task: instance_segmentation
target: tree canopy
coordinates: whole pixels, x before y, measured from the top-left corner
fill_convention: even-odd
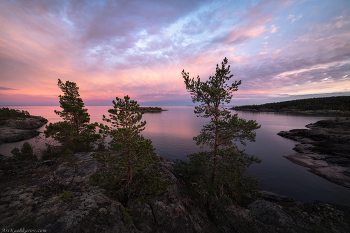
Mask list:
[[[15,117],[26,118],[30,117],[30,113],[29,115],[28,111],[22,111],[14,109],[11,109],[3,107],[4,108],[0,108],[0,118],[13,118]]]
[[[124,99],[116,97],[116,100],[113,100],[113,108],[109,109],[109,119],[103,114],[103,120],[111,124],[111,127],[100,124],[101,131],[111,137],[109,144],[109,148],[110,152],[106,153],[102,153],[97,156],[99,161],[109,166],[109,170],[98,174],[94,179],[96,183],[100,183],[109,193],[112,196],[123,202],[127,202],[132,199],[146,199],[151,197],[166,189],[167,184],[160,180],[161,174],[159,171],[160,160],[155,154],[151,139],[145,139],[140,133],[145,129],[146,121],[141,121],[143,113],[139,111],[139,105],[137,101],[131,100],[129,96],[124,96]]]
[[[113,128],[106,128],[108,133],[112,138],[108,145],[110,145],[109,149],[113,151],[117,151],[121,154],[123,154],[126,160],[126,166],[128,171],[127,176],[127,182],[131,184],[133,177],[133,170],[134,164],[140,156],[146,156],[154,153],[154,148],[153,148],[151,140],[144,138],[140,133],[145,129],[146,121],[141,121],[143,113],[138,111],[139,107],[137,101],[131,100],[129,96],[125,96],[123,100],[117,97],[116,98],[116,102],[114,99],[113,102],[114,108],[108,110],[110,119],[103,115],[103,121],[110,122]]]
[[[97,123],[90,124],[90,117],[85,108],[83,101],[80,97],[79,92],[78,93],[79,87],[73,82],[67,81],[64,83],[58,78],[58,86],[64,94],[59,96],[60,107],[64,110],[60,111],[55,110],[56,114],[63,118],[64,121],[49,124],[44,132],[45,137],[51,137],[62,144],[63,147],[72,150],[73,152],[84,151],[92,150],[94,147],[93,143],[97,141],[101,136],[95,132]]]

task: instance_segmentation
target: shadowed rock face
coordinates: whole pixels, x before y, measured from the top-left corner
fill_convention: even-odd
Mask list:
[[[124,205],[117,201],[105,196],[103,191],[97,187],[89,185],[91,175],[99,169],[101,165],[92,157],[92,153],[75,153],[75,160],[66,161],[20,162],[16,163],[10,158],[0,157],[1,162],[9,160],[13,163],[13,175],[0,180],[0,228],[10,228],[45,229],[49,232],[209,232],[272,232],[314,232],[319,229],[331,232],[350,232],[350,208],[321,203],[306,204],[295,202],[293,199],[268,192],[262,192],[263,198],[257,199],[246,208],[233,205],[224,207],[225,213],[219,223],[213,221],[212,215],[208,209],[198,204],[189,197],[182,194],[185,184],[175,173],[173,163],[161,157],[161,170],[163,177],[171,182],[167,192],[153,199],[148,203],[138,204],[128,203]]]
[[[39,131],[35,130],[41,127],[46,124],[48,120],[42,117],[38,116],[30,116],[32,117],[24,118],[20,118],[10,119],[4,120],[4,125],[0,126],[0,144],[3,143],[14,142],[28,139],[39,135],[40,133]]]
[[[4,184],[0,205],[0,228],[8,228],[31,222],[38,228],[45,229],[49,232],[165,232],[217,232],[215,225],[211,222],[203,209],[193,205],[187,199],[182,199],[178,186],[180,181],[175,177],[173,163],[163,158],[161,169],[164,179],[169,179],[172,183],[169,187],[169,193],[153,199],[150,203],[136,204],[129,203],[124,206],[119,202],[106,197],[101,189],[89,185],[91,175],[99,169],[101,165],[90,155],[93,153],[80,153],[75,156],[78,161],[73,164],[66,162],[61,163],[39,162],[30,164],[20,163],[15,169],[20,173],[32,173],[29,180],[23,180],[17,184]],[[59,197],[65,190],[69,190],[73,196],[65,200]]]
[[[299,153],[283,156],[296,164],[310,168],[309,171],[337,184],[350,188],[350,119],[344,119],[342,120],[338,119],[336,120],[323,120],[305,126],[310,129],[295,129],[288,131],[282,131],[277,134],[281,136],[300,142],[301,144],[296,145],[293,149]]]

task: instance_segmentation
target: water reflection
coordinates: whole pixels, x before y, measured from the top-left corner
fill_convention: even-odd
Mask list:
[[[305,128],[306,125],[328,117],[302,116],[294,116],[272,113],[233,112],[238,113],[239,117],[249,120],[255,120],[262,126],[257,131],[256,142],[248,142],[246,147],[240,146],[241,149],[245,149],[249,154],[257,156],[262,159],[262,164],[253,164],[248,170],[249,174],[259,179],[259,189],[266,190],[289,196],[297,200],[305,202],[310,202],[316,200],[320,200],[332,203],[346,205],[350,206],[350,189],[334,184],[307,171],[307,168],[296,165],[281,156],[295,153],[292,149],[297,142],[277,136],[278,131],[284,131],[297,128]],[[171,160],[179,159],[186,160],[188,154],[198,152],[202,150],[192,139],[194,136],[198,135],[203,125],[207,123],[208,119],[197,117],[193,112],[193,107],[162,107],[170,111],[165,111],[159,114],[144,114],[143,120],[147,121],[146,128],[142,133],[146,138],[151,139],[155,148],[155,152]],[[51,122],[56,122],[62,120],[52,111],[61,109],[57,106],[42,107],[36,106],[25,106],[23,107],[13,107],[20,110],[26,110],[33,115],[40,115],[46,118]],[[88,111],[91,116],[91,122],[106,123],[101,120],[103,114],[108,115],[108,110],[111,106],[89,106]],[[10,151],[15,147],[20,147],[25,141],[0,145],[0,154],[11,155]],[[42,140],[36,143],[34,139],[26,141],[36,146],[36,150],[40,149],[45,144]],[[44,131],[44,126],[38,131]]]

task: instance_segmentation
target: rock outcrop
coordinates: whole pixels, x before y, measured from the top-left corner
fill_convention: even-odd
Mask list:
[[[40,116],[32,116],[28,118],[22,118],[10,119],[6,120],[6,124],[4,124],[8,127],[10,127],[18,129],[35,129],[39,128],[48,122],[48,120]]]
[[[161,157],[161,170],[163,177],[171,182],[166,193],[154,198],[149,203],[137,204],[129,203],[125,205],[104,195],[104,191],[95,186],[90,185],[90,176],[102,166],[93,158],[92,153],[77,153],[72,159],[36,162],[15,162],[2,156],[1,162],[7,161],[13,163],[12,174],[1,178],[0,185],[0,229],[17,229],[21,228],[34,229],[44,229],[48,232],[211,232],[315,232],[323,230],[327,232],[350,232],[350,208],[318,202],[310,204],[296,202],[290,198],[267,192],[262,192],[262,198],[257,199],[246,208],[240,207],[235,205],[222,207],[225,211],[220,222],[214,221],[209,210],[182,193],[185,183],[177,176],[172,162]]]
[[[326,179],[337,184],[350,188],[350,119],[344,119],[342,120],[339,119],[335,120],[323,120],[305,126],[310,129],[295,129],[288,131],[282,131],[277,134],[281,136],[300,142],[302,144],[298,144],[293,148],[297,153],[290,155],[284,157],[296,164],[303,166],[308,167],[309,171]]]
[[[30,116],[32,117],[24,118],[17,118],[4,120],[4,122],[2,126],[0,126],[0,144],[3,143],[14,142],[24,140],[37,136],[41,133],[35,129],[37,129],[44,125],[48,122],[48,120],[42,117],[38,116]]]

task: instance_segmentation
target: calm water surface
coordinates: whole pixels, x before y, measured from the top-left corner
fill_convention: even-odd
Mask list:
[[[240,145],[240,149],[245,148],[250,155],[255,155],[262,159],[262,164],[254,164],[248,169],[248,173],[254,177],[259,179],[259,190],[265,190],[292,197],[296,200],[304,202],[311,202],[315,200],[319,200],[331,203],[350,206],[350,189],[334,184],[307,171],[307,168],[296,165],[281,156],[296,153],[292,149],[297,143],[291,140],[283,138],[276,134],[280,131],[285,131],[298,128],[305,128],[306,125],[328,117],[293,116],[269,113],[235,112],[242,118],[249,120],[255,120],[262,126],[257,132],[256,142],[248,142],[246,147]],[[142,119],[147,121],[146,128],[143,132],[145,138],[151,139],[155,148],[155,152],[170,160],[178,159],[187,160],[187,154],[198,152],[202,150],[195,143],[192,139],[194,136],[198,135],[203,125],[207,123],[208,119],[197,117],[193,112],[193,107],[188,107],[163,107],[161,108],[169,110],[161,113],[145,113]],[[57,106],[26,106],[20,107],[16,106],[11,108],[26,110],[32,115],[39,115],[44,117],[51,122],[56,122],[62,120],[52,111],[61,109]],[[88,106],[88,111],[91,117],[91,122],[97,122],[102,123],[102,114],[108,115],[109,106]],[[10,151],[15,147],[20,147],[24,141],[13,143],[7,143],[0,146],[0,153],[6,155],[11,156]],[[37,151],[45,144],[43,140],[28,139],[28,142],[34,145]],[[43,132],[46,126],[44,126],[38,130]]]

